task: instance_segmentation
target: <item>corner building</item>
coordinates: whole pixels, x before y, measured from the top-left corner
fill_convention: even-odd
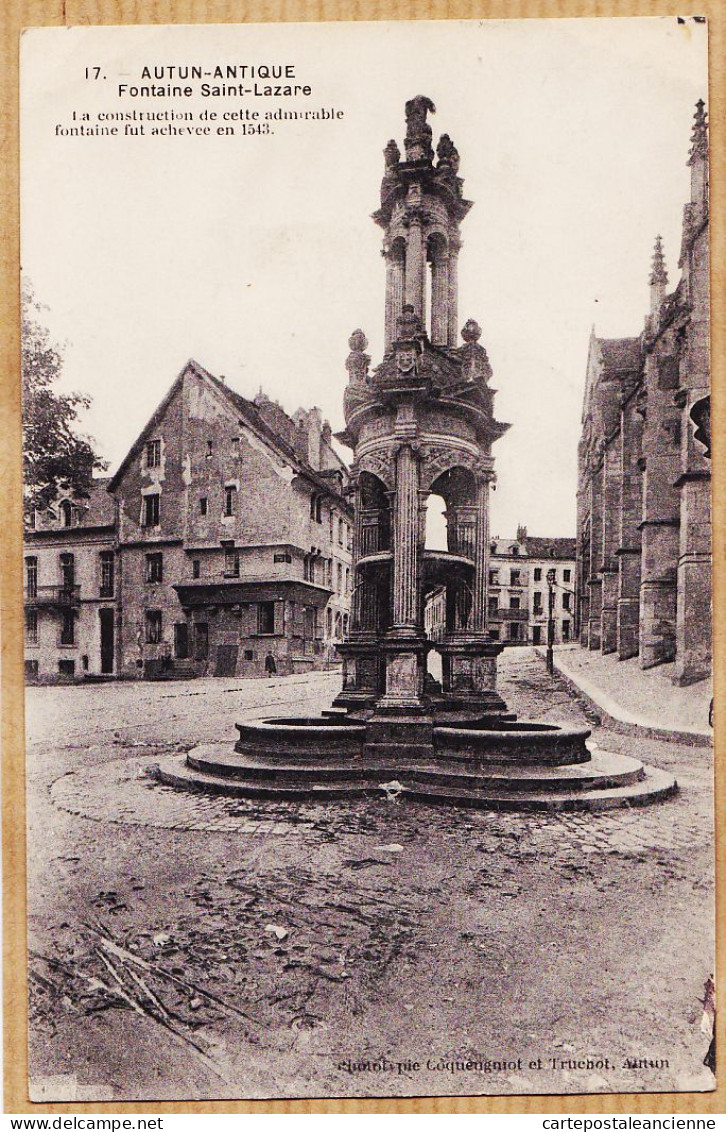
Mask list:
[[[582,646],[626,659],[637,655],[643,668],[674,662],[674,682],[685,685],[710,676],[712,659],[710,470],[708,446],[702,443],[698,425],[710,412],[709,373],[709,264],[708,131],[704,103],[698,101],[688,161],[691,171],[691,198],[684,209],[678,286],[670,293],[661,237],[656,240],[650,279],[650,311],[639,337],[606,340],[591,334],[578,459],[578,520],[577,555],[580,638]]]
[[[135,678],[286,674],[326,667],[348,627],[351,579],[352,510],[346,498],[348,470],[331,446],[331,430],[316,408],[290,416],[261,392],[251,402],[191,360],[185,367],[109,482],[96,482],[87,505],[60,500],[59,509],[40,518],[26,538],[26,638],[29,676],[44,679],[99,675]]]

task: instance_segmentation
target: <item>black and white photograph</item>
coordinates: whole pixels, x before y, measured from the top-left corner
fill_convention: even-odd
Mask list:
[[[28,1095],[32,1103],[704,1093],[716,1089],[710,363],[708,25],[691,17],[29,28],[22,34],[20,114],[27,910]]]

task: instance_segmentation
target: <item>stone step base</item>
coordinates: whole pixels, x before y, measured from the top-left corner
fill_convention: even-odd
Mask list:
[[[366,766],[361,759],[350,764],[306,766],[245,760],[209,745],[190,753],[189,761],[183,756],[170,757],[158,763],[157,778],[165,784],[190,790],[261,799],[335,799],[385,793],[382,786],[393,781],[401,783],[400,796],[415,800],[503,810],[597,810],[624,806],[643,805],[667,798],[678,790],[673,776],[626,757],[599,751],[587,766],[552,768],[501,768],[501,774],[466,774],[437,765],[404,765],[398,762]]]

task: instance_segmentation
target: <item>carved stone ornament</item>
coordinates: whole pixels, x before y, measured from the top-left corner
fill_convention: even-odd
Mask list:
[[[405,107],[406,123],[406,134],[404,144],[408,161],[426,160],[431,161],[434,155],[431,143],[432,131],[427,122],[426,117],[428,112],[435,113],[435,105],[428,97],[419,95],[407,102]]]
[[[421,487],[429,492],[433,483],[446,472],[456,467],[463,467],[477,475],[490,471],[490,467],[482,465],[481,457],[462,449],[440,445],[426,445],[426,459],[422,469],[423,477]]]
[[[440,139],[437,146],[438,168],[449,168],[455,174],[458,172],[460,160],[459,154],[449,135],[444,133]]]
[[[416,374],[418,367],[418,355],[415,347],[406,345],[399,348],[396,352],[396,363],[398,372],[407,375]]]
[[[368,340],[362,330],[356,329],[351,335],[348,343],[351,351],[346,361],[346,366],[350,383],[365,382],[371,358],[364,352],[368,344]]]
[[[476,321],[472,319],[468,319],[461,331],[461,335],[466,343],[477,343],[481,337],[482,332],[481,328]]]
[[[378,451],[365,454],[361,457],[358,466],[358,473],[367,472],[376,476],[384,485],[387,491],[393,490],[395,476],[390,452],[382,452]]]

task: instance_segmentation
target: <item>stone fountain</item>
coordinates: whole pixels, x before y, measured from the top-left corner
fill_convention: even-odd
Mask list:
[[[445,133],[434,150],[427,115],[435,110],[430,100],[420,95],[406,104],[405,158],[393,140],[386,145],[380,209],[373,216],[382,229],[386,273],[384,358],[371,373],[366,336],[358,329],[350,337],[344,402],[346,429],[338,438],[355,451],[351,480],[355,493],[354,584],[351,632],[339,649],[343,659],[343,688],[330,710],[318,718],[271,719],[237,725],[239,737],[234,747],[211,743],[160,763],[159,776],[166,783],[191,789],[262,798],[335,798],[384,792],[418,799],[500,809],[593,809],[648,803],[668,796],[677,789],[673,778],[633,758],[592,749],[588,730],[517,720],[496,691],[496,668],[501,646],[489,638],[486,625],[489,554],[489,492],[494,478],[492,444],[510,427],[494,418],[492,372],[476,321],[466,321],[458,344],[457,268],[461,223],[473,205],[464,198],[458,151]],[[446,504],[447,550],[425,550],[426,501],[434,493]],[[444,631],[433,644],[424,631],[424,611],[428,595],[444,590]],[[441,656],[441,682],[428,675],[427,655],[434,646]]]

